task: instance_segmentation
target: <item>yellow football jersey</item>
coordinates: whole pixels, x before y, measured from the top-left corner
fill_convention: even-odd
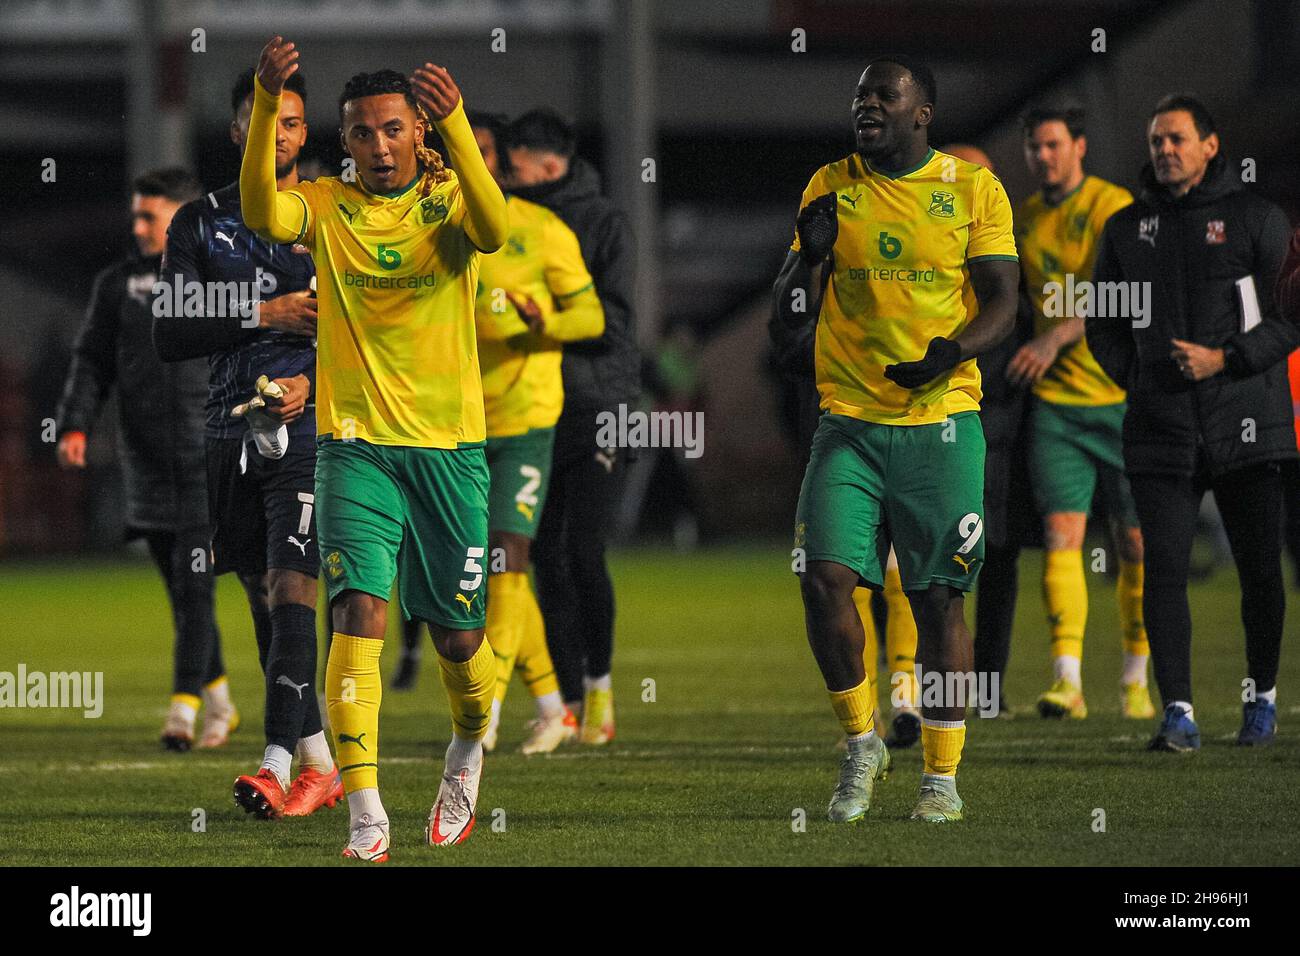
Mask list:
[[[475,313],[488,437],[505,437],[555,425],[563,407],[562,342],[598,336],[604,331],[604,313],[574,233],[557,215],[540,205],[507,195],[511,229],[505,244],[495,253],[481,257]],[[517,298],[531,298],[539,306],[546,333],[531,333],[507,295]]]
[[[966,264],[977,259],[1016,260],[1011,207],[1000,181],[987,169],[931,149],[920,166],[892,174],[872,169],[857,152],[816,172],[803,193],[801,208],[825,193],[836,192],[839,228],[834,250],[834,268],[823,298],[816,335],[816,377],[823,410],[885,425],[915,425],[939,422],[956,413],[979,409],[980,376],[974,359],[962,362],[950,373],[921,388],[906,390],[883,376],[886,365],[922,359],[933,336],[958,336],[978,310]],[[797,232],[791,249],[800,248]]]
[[[448,448],[483,442],[486,437],[481,380],[472,307],[481,256],[460,226],[465,211],[455,174],[421,198],[417,181],[397,195],[381,196],[334,177],[303,183],[286,192],[301,197],[308,211],[301,240],[317,263],[318,329],[317,433],[341,439],[350,437],[381,445]]]
[[[241,208],[247,225],[268,241],[305,243],[317,268],[318,323],[316,415],[319,435],[389,445],[447,449],[484,443],[486,435],[474,313],[480,250],[497,251],[509,232],[506,202],[483,162],[461,103],[435,125],[458,172],[433,185],[424,196],[419,176],[405,188],[385,195],[370,194],[361,184],[328,177],[277,192],[274,171],[274,129],[280,101],[257,82],[240,177]]]
[[[1125,188],[1088,175],[1078,187],[1057,205],[1049,205],[1038,191],[1019,205],[1015,214],[1017,242],[1026,284],[1034,309],[1035,334],[1041,334],[1070,316],[1048,317],[1044,311],[1048,283],[1058,283],[1065,289],[1066,275],[1072,275],[1075,282],[1090,281],[1104,224],[1114,213],[1132,203],[1132,196]],[[1062,351],[1040,381],[1034,385],[1034,393],[1044,400],[1061,404],[1093,406],[1115,404],[1125,400],[1125,392],[1108,377],[1095,360],[1083,337]]]

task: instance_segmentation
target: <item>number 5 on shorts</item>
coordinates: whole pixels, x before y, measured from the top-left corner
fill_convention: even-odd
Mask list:
[[[486,550],[482,547],[468,547],[467,556],[464,566],[464,571],[472,577],[460,581],[458,587],[463,591],[473,591],[479,588],[482,581],[483,568],[478,559],[483,558]]]

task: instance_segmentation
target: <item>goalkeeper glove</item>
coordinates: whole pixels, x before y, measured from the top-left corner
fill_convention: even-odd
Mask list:
[[[286,424],[278,421],[265,411],[266,397],[281,398],[285,393],[281,386],[264,375],[257,379],[255,396],[247,402],[235,406],[231,412],[231,418],[242,418],[247,422],[258,452],[265,458],[278,460],[286,454],[289,440]]]
[[[927,384],[953,369],[961,361],[961,347],[957,342],[943,337],[933,337],[930,342],[925,355],[921,360],[894,364],[884,367],[884,376],[903,388],[914,389]]]
[[[800,243],[800,254],[806,264],[812,267],[823,261],[830,255],[838,235],[837,198],[835,193],[829,192],[815,199],[800,211],[795,224]]]

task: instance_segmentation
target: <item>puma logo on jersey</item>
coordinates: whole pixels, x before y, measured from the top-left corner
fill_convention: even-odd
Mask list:
[[[607,473],[612,473],[615,461],[615,457],[616,453],[615,449],[597,451],[594,456],[596,461],[603,465]]]
[[[216,238],[226,241],[233,252],[234,242],[233,237],[228,236],[222,231],[217,231],[215,234]]]
[[[973,558],[968,562],[959,555],[955,554],[951,558],[962,567],[965,573],[969,574],[976,559]]]
[[[464,604],[468,613],[472,612],[474,600],[478,597],[478,593],[467,599],[463,594],[458,592],[456,595],[456,600]]]
[[[359,210],[350,211],[340,202],[337,207],[347,218],[350,224],[352,223],[354,217]]]
[[[355,736],[340,732],[338,735],[338,744],[349,743],[353,743],[361,747],[363,751],[369,751],[364,744],[362,738],[367,735],[365,731]]]
[[[306,546],[312,539],[309,537],[300,543],[294,535],[289,535],[287,540],[299,548],[304,556],[306,555]]]
[[[845,194],[839,194],[839,198],[844,201],[848,203],[852,208],[856,209],[857,198],[853,198]]]
[[[302,699],[302,695],[303,689],[307,687],[310,682],[305,682],[301,684],[296,684],[284,674],[277,676],[276,684],[290,687],[296,691],[300,700]]]

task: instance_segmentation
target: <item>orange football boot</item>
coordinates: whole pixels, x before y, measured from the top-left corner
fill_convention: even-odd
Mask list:
[[[255,776],[244,775],[237,778],[234,784],[234,798],[237,805],[241,806],[244,810],[260,819],[277,819],[285,812],[286,794],[277,777],[269,768],[262,767]]]
[[[309,815],[321,807],[332,808],[344,795],[341,779],[336,767],[332,767],[328,772],[321,772],[312,768],[304,768],[292,782],[283,810],[283,815],[287,817]]]

